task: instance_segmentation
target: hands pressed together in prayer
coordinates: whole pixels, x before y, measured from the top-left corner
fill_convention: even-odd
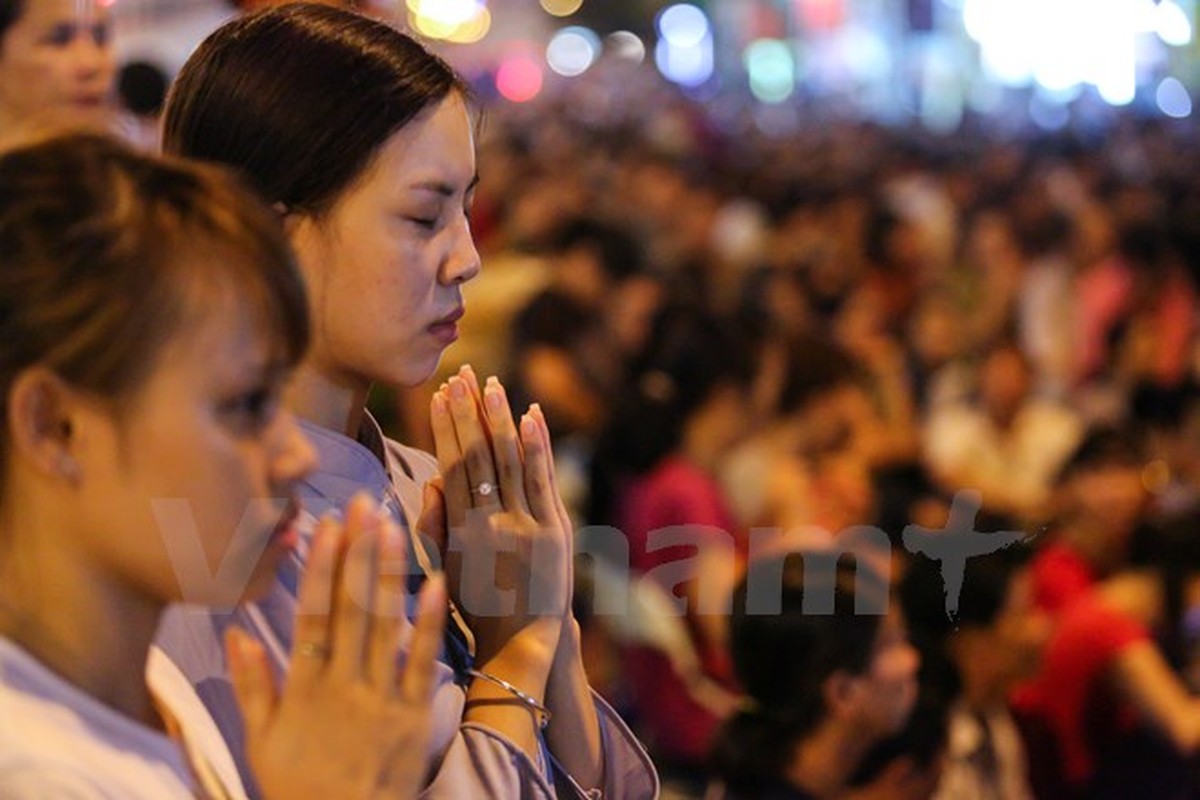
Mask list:
[[[248,756],[265,798],[415,798],[426,777],[435,664],[447,608],[444,578],[432,577],[420,592],[416,624],[409,625],[405,613],[406,545],[397,526],[364,494],[351,501],[342,523],[329,516],[319,521],[299,597],[295,632],[296,642],[285,686],[278,688],[262,644],[237,628],[231,629],[225,642],[235,689],[246,723]],[[410,636],[404,666],[398,666],[397,654],[404,636]]]
[[[286,685],[277,686],[261,643],[238,629],[231,630],[225,643],[239,703],[246,720],[249,758],[265,797],[415,797],[426,776],[435,665],[448,606],[458,608],[474,639],[476,676],[468,688],[463,721],[480,723],[507,736],[537,764],[540,756],[539,731],[555,715],[545,737],[560,762],[583,785],[597,785],[604,774],[597,716],[582,666],[578,628],[571,610],[573,579],[572,524],[557,489],[549,432],[539,407],[514,420],[502,385],[493,377],[482,388],[468,366],[437,391],[430,408],[441,476],[427,485],[417,532],[434,546],[446,573],[429,579],[421,591],[415,624],[408,624],[404,612],[407,547],[397,526],[364,494],[353,499],[342,522],[327,516],[318,524],[299,598],[294,650]],[[400,667],[396,657],[407,629],[412,635]]]

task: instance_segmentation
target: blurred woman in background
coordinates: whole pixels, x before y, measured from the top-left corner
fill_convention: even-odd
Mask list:
[[[62,122],[102,125],[108,123],[112,111],[111,92],[115,66],[110,39],[109,4],[92,0],[0,0],[0,134],[22,123],[46,117]]]
[[[824,570],[807,571],[802,553],[755,560],[735,592],[730,628],[730,646],[736,673],[749,699],[722,728],[712,757],[718,782],[708,796],[725,800],[805,800],[844,797],[852,776],[874,744],[902,729],[916,701],[919,656],[906,639],[900,613],[862,613],[862,601],[886,609],[886,588],[865,564],[848,557]],[[832,604],[832,613],[811,613],[814,605]]]
[[[677,615],[657,614],[662,625],[683,623],[685,636],[633,645],[625,661],[638,715],[660,767],[676,767],[681,775],[702,775],[713,732],[733,707],[735,687],[725,646],[728,602],[746,554],[745,536],[731,512],[717,476],[718,466],[747,429],[755,356],[721,320],[691,307],[669,307],[659,314],[631,392],[615,410],[608,427],[598,440],[593,467],[593,500],[596,518],[612,518],[627,538],[633,575],[647,577],[673,604],[686,597],[686,604]]]

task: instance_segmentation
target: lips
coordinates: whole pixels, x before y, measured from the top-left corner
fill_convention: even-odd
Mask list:
[[[285,507],[279,520],[271,532],[270,539],[271,544],[279,545],[287,549],[293,549],[298,542],[297,522],[301,508],[298,498],[292,496]]]
[[[459,306],[453,311],[434,322],[430,327],[434,327],[444,325],[452,325],[457,323],[465,314],[465,306]]]
[[[452,312],[440,318],[426,328],[443,346],[447,346],[458,339],[458,321],[465,315],[465,306],[460,306]]]

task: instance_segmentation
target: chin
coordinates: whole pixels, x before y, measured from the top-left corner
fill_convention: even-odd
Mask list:
[[[410,388],[414,388],[422,385],[431,379],[435,374],[441,361],[443,351],[439,349],[436,353],[417,359],[412,359],[398,365],[383,382],[393,386]]]

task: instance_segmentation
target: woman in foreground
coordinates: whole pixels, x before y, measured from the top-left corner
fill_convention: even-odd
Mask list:
[[[296,485],[314,466],[313,451],[279,401],[285,381],[307,345],[308,323],[301,281],[271,213],[220,171],[142,157],[101,136],[77,135],[22,144],[0,155],[0,392],[4,414],[0,435],[0,796],[7,799],[244,797],[236,771],[209,742],[209,733],[163,711],[143,674],[163,607],[180,599],[226,606],[263,593],[295,539]],[[286,690],[279,694],[261,646],[235,629],[227,637],[229,663],[250,734],[250,760],[265,795],[272,798],[414,798],[426,768],[433,659],[439,642],[444,596],[436,580],[426,589],[407,667],[399,674],[391,656],[404,623],[394,608],[404,550],[397,533],[363,497],[350,507],[344,525],[323,521],[313,546],[309,574],[301,590],[301,632],[330,657],[318,661],[298,653]]]
[[[383,24],[326,5],[292,4],[249,15],[225,25],[205,41],[180,72],[165,112],[164,147],[168,152],[230,165],[240,170],[275,208],[297,254],[309,293],[315,341],[286,397],[319,452],[321,466],[299,489],[311,510],[340,509],[356,491],[380,497],[394,520],[412,534],[413,562],[427,569],[444,557],[456,615],[438,677],[429,797],[577,797],[598,789],[607,798],[651,797],[658,788],[652,765],[619,718],[590,691],[582,666],[578,627],[571,613],[571,526],[557,497],[545,423],[535,409],[516,424],[498,382],[481,386],[467,369],[434,398],[432,416],[438,459],[385,438],[364,405],[373,384],[416,386],[431,377],[464,312],[462,288],[481,268],[467,219],[477,179],[470,92],[459,76],[414,40]],[[299,639],[292,627],[297,578],[306,570],[307,538],[284,565],[267,599],[235,615],[174,614],[158,642],[191,683],[246,775],[242,724],[219,647],[222,630],[236,621],[250,628],[282,671]],[[488,555],[498,555],[490,574],[471,569],[472,559],[486,570]],[[430,534],[439,547],[422,547],[417,530]]]

